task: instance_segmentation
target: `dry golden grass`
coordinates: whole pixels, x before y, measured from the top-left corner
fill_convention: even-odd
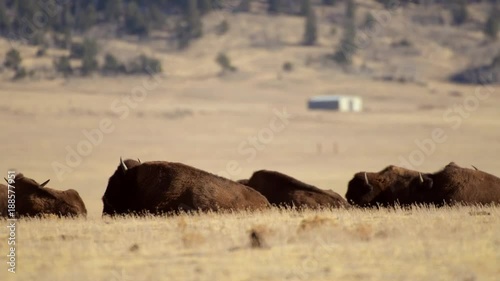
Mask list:
[[[326,210],[301,212],[277,209],[259,213],[238,213],[183,215],[176,217],[131,217],[112,219],[38,219],[18,221],[18,267],[15,276],[2,269],[0,275],[2,280],[191,280],[495,280],[500,273],[500,207],[460,207],[436,209],[415,207],[410,209],[380,210]],[[265,246],[255,246],[253,231]],[[0,252],[7,253],[6,243],[1,242]],[[6,234],[2,233],[1,240],[6,240]]]

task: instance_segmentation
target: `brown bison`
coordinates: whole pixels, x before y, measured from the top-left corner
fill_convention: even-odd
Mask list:
[[[276,171],[262,170],[254,172],[250,179],[246,180],[240,180],[240,182],[245,182],[250,187],[256,190],[266,197],[271,204],[288,207],[310,208],[327,207],[347,207],[350,205],[340,195],[330,190],[329,191],[323,190],[311,185],[307,184],[289,176]]]
[[[0,184],[0,217],[6,217],[8,216],[7,212],[8,206],[8,188],[6,185]]]
[[[16,217],[31,216],[56,215],[61,217],[84,216],[88,214],[84,203],[77,191],[71,189],[63,191],[45,187],[49,180],[41,184],[38,183],[32,179],[25,177],[22,173],[18,173],[13,180],[4,179],[15,188],[10,188],[16,193],[10,193],[15,195],[15,212]],[[0,188],[0,211],[3,216],[7,216],[7,202],[8,187],[3,185]]]
[[[500,178],[472,167],[475,169],[463,168],[452,162],[439,172],[420,175],[411,182],[411,191],[415,199],[419,203],[434,204],[440,206],[447,204],[450,205],[458,203],[463,204],[500,204]]]
[[[368,207],[371,206],[393,206],[397,204],[402,205],[408,205],[414,203],[414,199],[410,191],[409,185],[412,180],[419,177],[419,172],[391,165],[387,167],[379,172],[375,173],[360,172],[355,174],[348,184],[346,196],[348,202],[360,206]]]
[[[156,161],[142,163],[134,160],[123,161],[120,157],[120,163],[114,174],[110,177],[107,188],[102,198],[103,204],[103,215],[125,214],[129,213],[142,214],[146,213],[155,214],[171,213],[181,210],[198,210],[202,211],[217,210],[254,210],[269,207],[269,202],[259,193],[248,187],[227,179],[217,176],[196,168],[179,163]]]

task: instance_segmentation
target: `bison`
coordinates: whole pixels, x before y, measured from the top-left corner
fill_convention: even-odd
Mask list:
[[[418,203],[433,204],[438,206],[458,204],[500,204],[500,178],[473,167],[475,169],[463,168],[452,162],[436,173],[421,174],[411,182],[410,187],[412,193],[415,199]]]
[[[56,215],[60,217],[68,217],[81,216],[86,217],[87,211],[84,203],[79,194],[76,190],[70,189],[64,191],[52,189],[44,186],[51,180],[48,180],[41,184],[30,178],[25,177],[21,172],[12,179],[6,180],[8,184],[14,187],[10,189],[16,193],[10,193],[15,195],[15,217],[31,217],[49,215]],[[0,211],[3,216],[8,216],[7,211],[7,202],[8,187],[3,184],[0,188]]]
[[[264,195],[271,204],[286,207],[312,208],[327,207],[349,207],[347,201],[338,194],[330,190],[326,191],[300,181],[294,178],[276,171],[260,170],[253,173],[249,180],[239,180]]]
[[[7,217],[8,201],[8,188],[6,185],[0,184],[0,217]]]
[[[378,172],[374,173],[360,172],[355,174],[353,178],[349,181],[346,196],[348,202],[356,205],[365,207],[376,206],[383,206],[408,205],[414,203],[414,199],[410,191],[409,185],[412,180],[419,177],[420,172],[391,165]]]
[[[124,162],[120,157],[120,163],[114,173],[109,179],[106,190],[102,198],[103,204],[103,215],[119,215],[131,213],[138,214],[170,214],[182,210],[186,211],[195,210],[203,211],[218,210],[255,210],[269,207],[269,203],[266,198],[256,191],[246,186],[193,167],[180,163],[160,161],[142,162],[128,159]]]

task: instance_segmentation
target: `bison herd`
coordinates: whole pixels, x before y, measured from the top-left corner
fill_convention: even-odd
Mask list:
[[[452,162],[436,173],[423,173],[391,165],[378,172],[359,172],[348,182],[346,199],[331,190],[324,190],[276,171],[262,170],[257,171],[248,179],[233,181],[181,163],[158,161],[145,162],[129,159],[123,161],[120,157],[120,162],[115,172],[109,179],[103,198],[103,215],[148,214],[175,214],[181,211],[217,211],[260,210],[276,206],[302,209],[409,206],[415,204],[431,204],[437,206],[460,204],[471,205],[500,204],[500,178],[475,168],[463,168]],[[62,191],[46,187],[47,181],[41,184],[19,173],[12,179],[6,179],[9,186],[0,185],[0,211],[2,217],[42,216],[51,214],[59,216],[86,216],[87,212],[85,205],[78,192],[72,189]],[[13,213],[9,190],[15,191],[15,213]]]

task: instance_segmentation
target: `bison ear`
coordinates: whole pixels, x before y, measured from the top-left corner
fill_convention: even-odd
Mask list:
[[[42,187],[41,188],[45,187],[45,185],[51,180],[49,179],[47,180],[38,186]]]
[[[122,170],[123,173],[125,173],[128,169],[121,156],[120,158],[120,166]]]

